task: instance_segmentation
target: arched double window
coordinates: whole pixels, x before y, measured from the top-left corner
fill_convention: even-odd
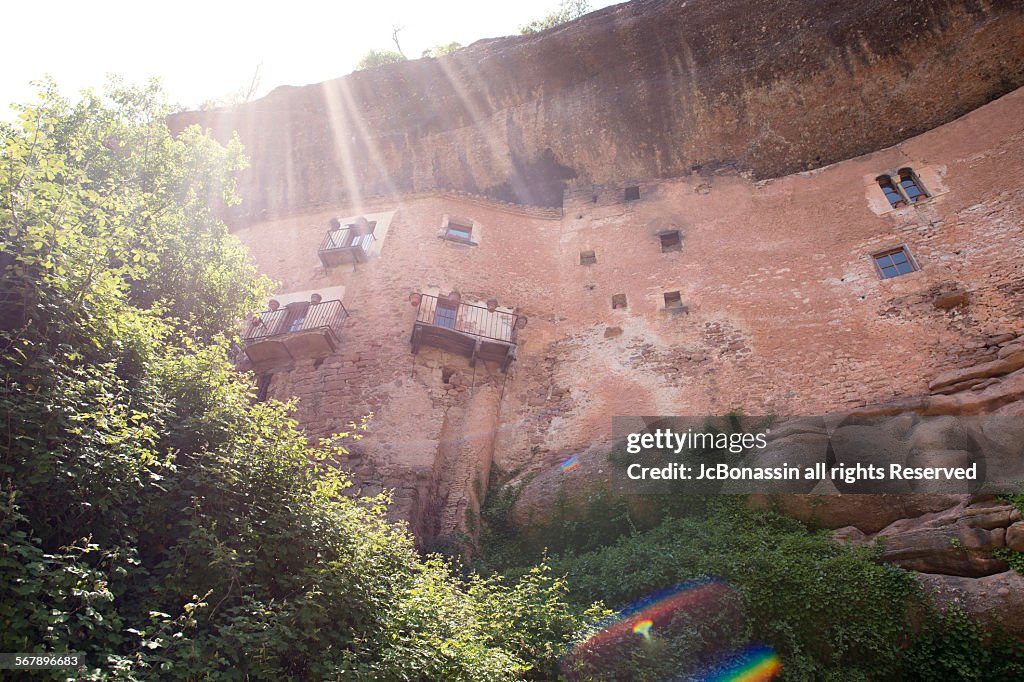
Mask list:
[[[906,167],[900,169],[897,173],[898,181],[894,181],[892,175],[884,174],[877,177],[876,181],[888,200],[892,208],[900,208],[909,204],[918,203],[930,197],[912,168]]]

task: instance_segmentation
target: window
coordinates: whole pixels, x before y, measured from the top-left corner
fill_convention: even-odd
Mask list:
[[[665,292],[664,295],[665,309],[677,309],[684,308],[681,299],[681,295],[679,291],[675,291],[671,292]]]
[[[625,294],[615,294],[612,298],[612,309],[623,309],[627,307],[627,299]]]
[[[892,208],[900,208],[907,205],[902,195],[893,183],[891,177],[887,175],[881,175],[876,180],[887,198]]]
[[[580,265],[592,265],[596,263],[596,253],[593,249],[588,251],[580,251]]]
[[[897,172],[898,183],[894,182],[893,177],[887,174],[878,176],[876,180],[890,204],[891,208],[900,208],[905,206],[909,203],[918,203],[931,197],[923,187],[918,177],[910,167],[904,167]]]
[[[639,186],[632,186],[625,188],[624,197],[625,201],[635,201],[640,199],[640,190]]]
[[[435,326],[443,327],[449,329],[455,329],[458,308],[458,304],[439,299],[435,311],[434,322]]]
[[[662,252],[666,252],[677,251],[681,249],[681,235],[679,230],[669,231],[659,234]]]
[[[449,220],[446,227],[445,235],[445,239],[467,243],[472,243],[472,224],[465,222],[457,222],[453,220]]]
[[[919,180],[911,168],[903,168],[898,171],[900,179],[900,185],[904,193],[911,203],[916,203],[930,197],[923,189]]]
[[[288,314],[287,324],[288,324],[288,333],[301,331],[303,329],[309,308],[309,303],[303,303],[299,304],[291,304],[287,306]]]
[[[889,250],[879,253],[873,255],[873,259],[879,274],[882,279],[886,279],[911,273],[918,269],[906,247],[900,247],[895,249]]]

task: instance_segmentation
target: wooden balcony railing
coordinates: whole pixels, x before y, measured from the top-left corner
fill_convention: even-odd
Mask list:
[[[354,263],[363,262],[367,260],[375,239],[373,232],[363,227],[350,226],[328,231],[320,245],[318,252],[319,258],[325,267],[330,267],[346,263]]]
[[[424,294],[415,294],[414,301],[418,308],[411,341],[414,353],[418,352],[422,345],[429,345],[469,357],[471,367],[479,359],[499,362],[504,372],[515,358],[518,332],[526,324],[526,318],[515,314],[468,303],[455,302],[448,298]]]
[[[339,299],[315,303],[294,303],[284,307],[259,313],[250,321],[242,335],[246,353],[255,365],[271,365],[301,357],[314,357],[323,356],[334,352],[339,342],[341,328],[348,316],[347,311]]]

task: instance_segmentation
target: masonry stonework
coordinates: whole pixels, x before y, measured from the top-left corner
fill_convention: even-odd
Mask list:
[[[422,542],[472,532],[492,467],[525,473],[549,470],[562,458],[610,440],[612,415],[719,414],[738,408],[750,414],[808,415],[930,396],[930,383],[940,373],[991,363],[1024,331],[1024,92],[1018,90],[951,122],[887,148],[818,169],[764,180],[728,169],[639,182],[640,199],[626,201],[624,184],[576,184],[565,191],[562,208],[531,208],[456,192],[397,193],[240,222],[234,227],[260,269],[280,283],[279,293],[341,291],[349,314],[333,354],[256,369],[272,376],[269,394],[279,399],[297,398],[297,417],[312,439],[326,437],[373,413],[369,429],[345,464],[364,491],[395,488],[394,516],[406,519]],[[528,318],[518,335],[515,359],[508,368],[426,345],[413,354],[409,341],[418,313],[409,296],[418,292],[444,296],[456,290],[464,303],[496,300],[500,308]],[[316,255],[332,217],[350,220],[360,216],[378,223],[367,261],[325,268]],[[931,198],[893,210],[874,178],[911,167]],[[880,279],[872,254],[905,246],[920,269],[899,277]],[[1019,396],[989,384],[972,396],[999,394],[976,409],[1012,411]],[[475,245],[443,239],[445,218],[471,220]],[[662,251],[661,233],[679,231],[680,248]],[[665,293],[679,292],[679,306],[666,307]],[[612,296],[625,293],[626,306],[613,309]],[[597,262],[581,265],[583,251],[593,251]]]

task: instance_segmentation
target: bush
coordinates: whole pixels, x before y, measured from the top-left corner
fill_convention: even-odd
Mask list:
[[[6,417],[7,439],[0,456],[0,650],[83,653],[85,662],[76,679],[513,679],[553,669],[559,650],[590,617],[565,602],[565,586],[542,567],[521,582],[462,580],[442,561],[421,561],[406,530],[385,521],[386,496],[352,500],[343,494],[348,482],[335,463],[346,454],[338,447],[311,448],[283,403],[255,403],[251,375],[236,373],[228,359],[235,325],[268,288],[247,265],[242,248],[206,206],[212,196],[232,202],[230,173],[243,163],[237,141],[224,148],[196,128],[171,138],[155,86],[141,91],[114,88],[106,98],[90,94],[73,106],[49,87],[36,106],[22,107],[19,124],[0,127],[0,245],[5,313],[0,319],[0,405]]]

